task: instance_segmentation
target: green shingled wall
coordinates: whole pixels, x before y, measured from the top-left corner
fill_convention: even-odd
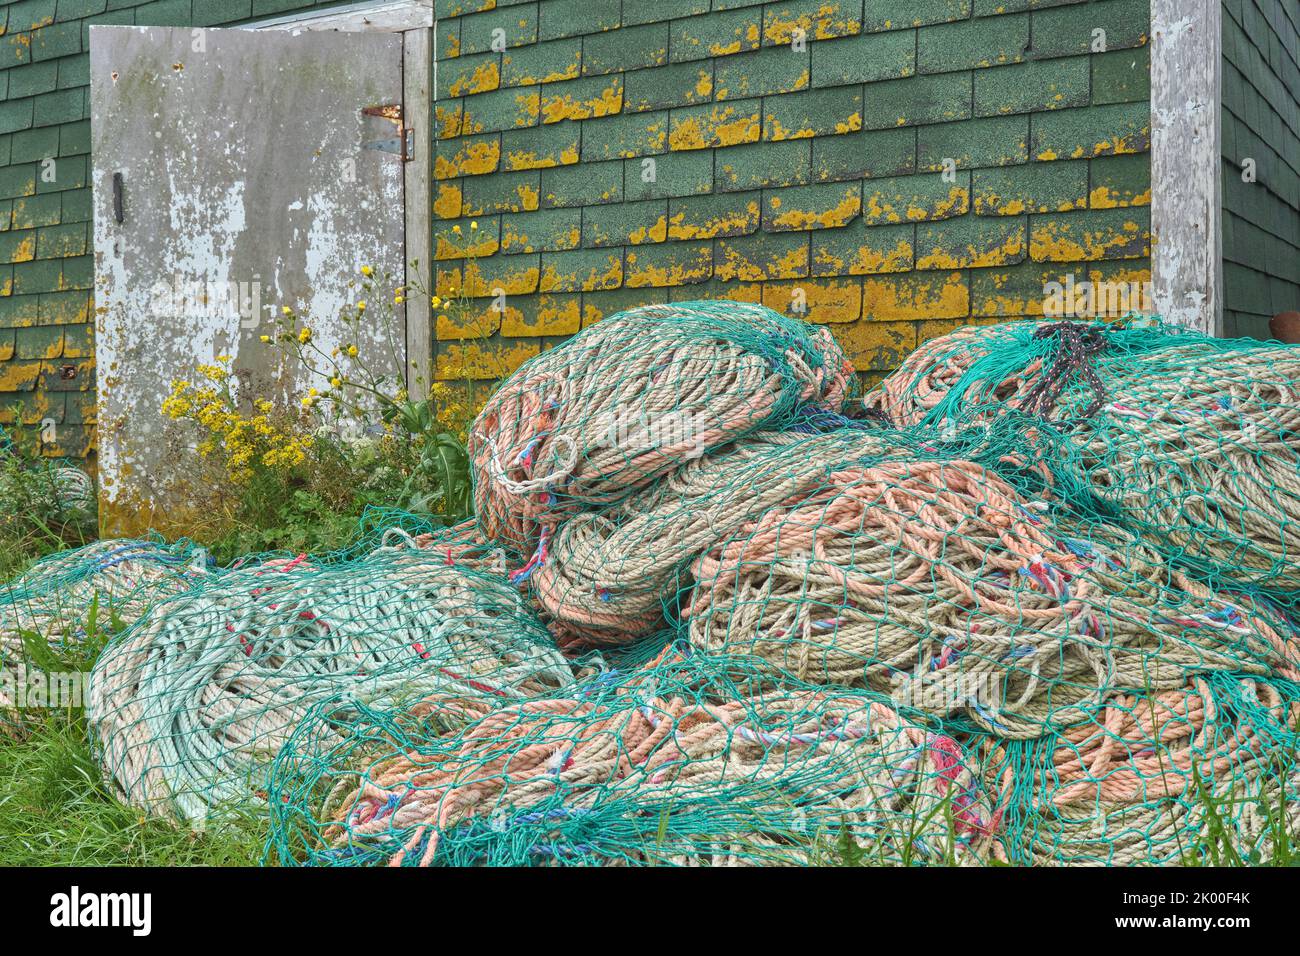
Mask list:
[[[24,425],[34,425],[47,417],[57,422],[57,442],[44,447],[47,454],[82,457],[93,451],[95,403],[92,204],[89,177],[89,27],[93,24],[130,24],[164,26],[214,26],[337,4],[290,0],[21,0],[0,6],[0,426],[14,427],[20,406]]]
[[[1225,334],[1269,338],[1268,320],[1278,312],[1300,309],[1300,5],[1293,0],[1225,0],[1223,8],[1223,188],[1224,302]],[[1255,160],[1256,182],[1243,182],[1243,160]]]
[[[964,323],[1040,314],[1044,282],[1063,279],[1149,280],[1149,3],[1145,0],[626,0],[435,0],[437,83],[434,203],[438,293],[475,296],[469,315],[443,314],[435,327],[438,378],[491,380],[603,315],[638,304],[709,297],[751,300],[833,326],[864,374],[886,371],[921,340]],[[1094,30],[1105,30],[1106,52],[1093,52]]]

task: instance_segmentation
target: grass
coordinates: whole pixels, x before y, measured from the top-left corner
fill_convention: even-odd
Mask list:
[[[117,801],[104,784],[90,752],[84,717],[79,710],[35,715],[29,713],[23,727],[9,730],[8,739],[0,739],[0,866],[125,866],[254,865],[261,860],[265,827],[255,820],[237,821],[199,834],[147,816]]]
[[[199,834],[147,816],[117,800],[102,776],[91,752],[83,707],[59,709],[25,709],[7,716],[0,712],[0,866],[96,866],[253,865],[261,859],[265,824],[248,817]],[[22,632],[26,668],[47,673],[88,673],[98,653],[124,624],[94,600],[80,624],[86,635],[83,643],[66,652],[55,651],[35,633]]]

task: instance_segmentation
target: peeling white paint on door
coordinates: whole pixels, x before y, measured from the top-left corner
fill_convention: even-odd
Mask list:
[[[403,165],[396,156],[364,146],[392,134],[391,122],[361,114],[365,107],[402,101],[401,35],[206,30],[203,52],[192,51],[190,29],[94,26],[91,31],[92,151],[94,178],[101,508],[107,532],[132,531],[182,518],[210,496],[194,485],[184,452],[192,437],[162,416],[160,408],[174,378],[193,379],[193,365],[228,354],[241,382],[288,404],[314,384],[302,370],[282,366],[275,351],[259,341],[286,303],[308,317],[317,341],[328,351],[351,337],[341,326],[339,310],[357,297],[348,287],[362,265],[403,276]],[[394,371],[404,364],[404,324],[400,315],[386,328],[375,318],[356,343],[369,363]],[[115,221],[113,173],[123,174],[124,222]]]

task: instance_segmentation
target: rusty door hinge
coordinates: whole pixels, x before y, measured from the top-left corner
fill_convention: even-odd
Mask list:
[[[386,119],[395,124],[397,136],[364,143],[363,148],[385,152],[397,155],[403,163],[413,160],[414,146],[414,130],[404,125],[401,104],[384,104],[362,108],[362,115]]]

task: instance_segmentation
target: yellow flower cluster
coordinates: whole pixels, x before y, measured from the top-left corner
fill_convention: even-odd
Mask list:
[[[312,439],[301,431],[278,421],[272,403],[262,397],[254,400],[252,413],[240,412],[229,390],[229,356],[219,356],[216,363],[197,366],[196,370],[203,380],[195,383],[184,380],[173,380],[170,395],[162,402],[162,412],[173,421],[188,420],[197,423],[205,433],[198,450],[205,457],[223,456],[230,479],[236,483],[247,483],[258,469],[287,470],[304,463],[310,450]]]

